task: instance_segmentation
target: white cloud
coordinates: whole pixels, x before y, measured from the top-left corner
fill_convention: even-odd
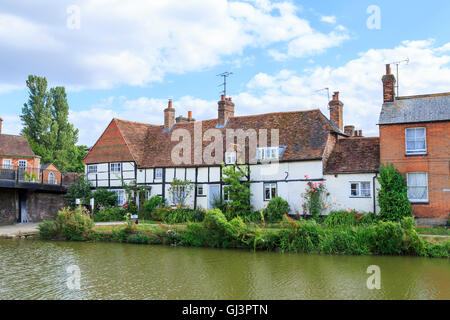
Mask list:
[[[334,16],[321,16],[321,21],[324,22],[332,24],[335,24],[336,22],[336,17]]]
[[[312,28],[307,20],[300,17],[301,8],[289,1],[249,0],[232,1],[222,0],[162,0],[140,1],[98,0],[80,0],[75,3],[80,8],[80,29],[68,29],[66,20],[70,17],[66,9],[74,3],[70,0],[56,2],[48,0],[43,0],[38,7],[10,1],[0,9],[0,59],[9,61],[11,67],[0,75],[0,88],[24,87],[24,81],[29,73],[45,75],[52,82],[65,86],[70,90],[109,88],[124,84],[135,86],[144,86],[155,81],[162,81],[167,73],[181,73],[204,70],[229,60],[237,62],[247,48],[263,48],[280,43],[293,48],[277,55],[273,48],[270,54],[279,60],[289,57],[303,39],[321,39],[312,43],[313,48],[308,51],[302,50],[302,56],[317,54],[343,41],[342,30],[336,30],[331,33],[322,33]],[[334,43],[325,39],[336,35],[340,40]]]

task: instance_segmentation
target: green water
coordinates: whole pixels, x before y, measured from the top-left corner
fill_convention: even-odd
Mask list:
[[[446,259],[434,259],[409,257],[347,256],[325,256],[195,248],[105,243],[49,242],[34,240],[0,240],[0,299],[450,299],[450,261]],[[381,272],[381,290],[368,290],[366,283],[369,276],[366,272],[369,265],[379,265]],[[80,289],[69,289],[67,285],[68,274],[66,268],[70,265],[78,265],[81,274]]]

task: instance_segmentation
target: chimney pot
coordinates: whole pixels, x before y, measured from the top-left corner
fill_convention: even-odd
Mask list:
[[[344,127],[344,133],[349,136],[351,137],[354,136],[355,132],[355,126],[351,125],[348,125]]]
[[[226,99],[224,94],[222,94],[221,97],[221,101],[225,101]]]
[[[389,75],[391,74],[391,65],[390,64],[386,64],[386,74]]]
[[[188,111],[188,118],[191,119],[192,117],[192,111]]]
[[[168,108],[171,109],[172,107],[172,101],[173,100],[169,99],[168,104]]]
[[[330,116],[330,120],[338,127],[340,131],[343,131],[343,104],[339,99],[339,92],[334,92],[333,97],[333,98],[329,103]]]

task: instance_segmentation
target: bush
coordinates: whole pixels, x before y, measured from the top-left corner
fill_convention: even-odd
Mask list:
[[[144,202],[143,207],[142,214],[142,218],[145,219],[149,220],[153,219],[152,215],[153,215],[155,210],[160,207],[164,206],[165,201],[162,197],[158,196],[154,196]]]
[[[104,188],[98,188],[90,195],[94,198],[95,210],[96,212],[102,208],[106,208],[113,207],[115,206],[117,201],[117,197],[115,193],[108,190]]]
[[[374,224],[378,222],[379,218],[375,213],[367,213],[360,216],[358,223],[361,225],[370,225]]]
[[[327,227],[348,226],[353,226],[357,224],[359,216],[358,215],[355,211],[349,211],[342,210],[338,211],[333,211],[326,217],[324,222]]]
[[[125,210],[121,207],[109,207],[94,214],[94,221],[99,222],[123,221],[125,220],[125,216],[127,212],[126,210]]]
[[[264,212],[266,222],[277,222],[282,220],[284,214],[289,214],[290,210],[289,203],[285,200],[280,197],[275,197],[270,200],[267,207]]]
[[[95,226],[87,210],[83,208],[77,208],[74,210],[70,210],[65,208],[58,212],[56,220],[57,225],[60,227],[61,234],[66,240],[79,241],[89,240],[91,235],[92,228]]]
[[[203,223],[203,227],[205,228],[205,235],[207,240],[207,245],[211,247],[234,247],[239,247],[239,241],[236,241],[242,233],[244,231],[245,225],[239,217],[234,218],[229,224],[226,217],[220,210],[216,209],[208,210]]]
[[[127,241],[128,243],[143,244],[148,244],[149,242],[149,238],[147,235],[140,233],[135,233],[128,236]]]
[[[424,244],[426,255],[430,257],[442,257],[449,258],[450,256],[450,240],[446,240],[446,241],[439,243],[435,243],[425,242]]]
[[[195,209],[195,210],[188,208],[174,208],[176,209],[169,210],[166,212],[162,218],[162,221],[166,223],[173,224],[177,223],[194,222],[199,222],[203,221],[205,214],[201,209]]]
[[[382,165],[378,179],[381,186],[378,190],[378,203],[381,209],[380,214],[381,219],[387,221],[400,221],[403,217],[412,216],[412,208],[407,193],[406,178],[391,164],[386,165]]]
[[[54,239],[58,237],[59,230],[59,226],[57,224],[55,220],[45,220],[38,225],[40,238],[45,240],[49,240]]]
[[[403,230],[400,224],[388,221],[381,221],[375,226],[374,230],[372,246],[372,252],[379,254],[401,254],[403,245]]]
[[[165,207],[161,207],[154,210],[153,214],[151,215],[151,219],[157,221],[163,221],[164,217],[169,214],[170,208]]]

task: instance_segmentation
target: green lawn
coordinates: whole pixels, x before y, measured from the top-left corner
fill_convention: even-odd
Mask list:
[[[450,236],[450,229],[447,229],[443,227],[416,227],[416,231],[420,234],[429,235],[446,235]]]

